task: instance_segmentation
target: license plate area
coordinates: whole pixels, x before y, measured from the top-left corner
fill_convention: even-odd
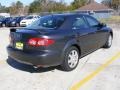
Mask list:
[[[24,46],[21,39],[22,39],[22,35],[20,33],[12,32],[11,32],[10,36],[11,34],[10,39],[10,46],[17,49],[22,50],[23,50],[23,46]]]
[[[15,44],[15,48],[21,50],[23,50],[24,44],[21,42],[16,42]]]

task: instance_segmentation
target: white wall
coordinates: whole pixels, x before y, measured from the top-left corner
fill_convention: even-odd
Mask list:
[[[8,13],[0,13],[0,16],[9,17],[10,17],[10,14]]]

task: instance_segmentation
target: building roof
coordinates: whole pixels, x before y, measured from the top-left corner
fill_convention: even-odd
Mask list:
[[[82,7],[77,10],[78,11],[99,11],[106,10],[104,11],[108,10],[106,11],[111,10],[113,10],[104,5],[100,3],[98,3],[94,1],[94,2],[91,3]]]

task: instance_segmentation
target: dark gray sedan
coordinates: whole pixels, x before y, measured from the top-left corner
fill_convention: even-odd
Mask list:
[[[38,67],[44,67],[55,66],[59,65],[64,69],[62,70],[70,71],[76,68],[78,64],[80,58],[98,49],[103,48],[110,48],[112,44],[113,34],[112,29],[101,23],[97,20],[91,16],[83,14],[76,14],[72,13],[70,14],[54,14],[41,17],[41,18],[30,25],[24,28],[18,29],[11,29],[10,36],[10,44],[7,48],[8,53],[9,57],[10,57],[19,62],[31,65]]]

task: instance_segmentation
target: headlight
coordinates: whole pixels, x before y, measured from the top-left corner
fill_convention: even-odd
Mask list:
[[[15,22],[12,22],[12,24],[15,24]]]

